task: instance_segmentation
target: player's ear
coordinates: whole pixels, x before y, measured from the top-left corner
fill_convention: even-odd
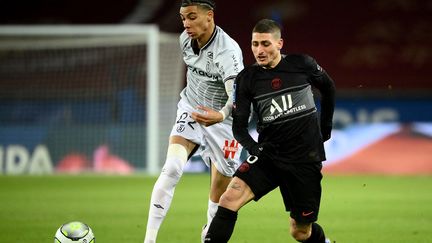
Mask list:
[[[278,48],[279,52],[283,47],[283,40],[281,37],[277,43]]]
[[[210,22],[211,22],[214,17],[214,11],[213,10],[209,10],[207,13],[207,21]]]

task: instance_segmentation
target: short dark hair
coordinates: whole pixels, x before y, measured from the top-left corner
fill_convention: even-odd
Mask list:
[[[276,21],[269,19],[263,19],[259,21],[258,21],[254,27],[253,30],[254,33],[269,33],[276,34],[276,35],[279,39],[281,36],[281,27]]]
[[[214,9],[216,5],[214,0],[182,0],[181,7],[183,7],[195,5],[206,7],[210,10],[212,10]]]

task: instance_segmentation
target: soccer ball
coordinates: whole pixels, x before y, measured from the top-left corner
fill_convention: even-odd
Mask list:
[[[93,233],[90,227],[84,223],[76,221],[66,223],[61,226],[57,231],[54,238],[54,243],[95,243],[95,238]]]

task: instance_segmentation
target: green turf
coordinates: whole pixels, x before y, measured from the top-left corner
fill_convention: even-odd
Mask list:
[[[63,223],[74,220],[84,221],[91,226],[99,243],[139,243],[143,242],[146,220],[151,189],[156,178],[140,175],[128,177],[116,176],[0,176],[0,242],[10,243],[19,242],[32,243],[52,242],[55,231]],[[365,177],[361,176],[349,177],[326,176],[323,182],[324,191],[319,221],[325,229],[328,236],[338,243],[375,242],[385,243],[406,242],[432,242],[432,177]],[[209,180],[206,175],[193,175],[187,174],[182,179],[177,188],[175,197],[170,211],[159,234],[159,242],[190,243],[199,242],[200,229],[205,222],[205,215]],[[277,189],[259,202],[251,202],[241,210],[234,234],[230,242],[238,243],[255,242],[261,243],[294,242],[288,234],[288,218],[284,210]]]

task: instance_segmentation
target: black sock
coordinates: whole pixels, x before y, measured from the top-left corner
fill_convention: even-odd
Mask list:
[[[322,228],[319,224],[315,223],[313,223],[312,226],[312,230],[310,238],[303,242],[304,243],[325,243],[325,236],[324,232]]]
[[[237,212],[227,209],[223,207],[219,206],[217,211],[210,225],[207,233],[204,242],[209,243],[227,243],[230,238],[234,229],[237,217]]]

